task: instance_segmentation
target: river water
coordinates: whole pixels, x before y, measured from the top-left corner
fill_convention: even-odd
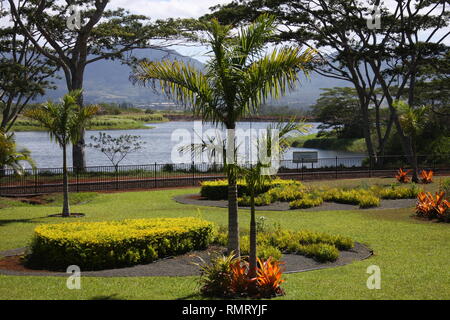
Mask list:
[[[206,135],[211,135],[211,131],[215,127],[207,123],[202,125],[201,122],[182,121],[151,124],[147,124],[154,129],[132,130],[117,130],[103,131],[112,136],[117,137],[123,134],[138,135],[145,144],[138,152],[130,154],[119,164],[124,165],[131,165],[180,162],[190,162],[190,155],[185,155],[186,161],[180,161],[180,156],[175,150],[182,144],[188,144],[199,136],[201,132],[206,132]],[[56,168],[62,166],[62,151],[59,146],[50,140],[47,132],[16,132],[16,138],[17,144],[30,150],[32,157],[39,168]],[[336,151],[301,148],[291,148],[282,157],[287,160],[292,160],[292,153],[295,151],[318,151],[318,158],[333,158],[338,157],[342,158],[349,157],[362,156],[362,154]],[[87,166],[95,166],[112,165],[104,154],[94,149],[86,148]],[[237,129],[247,130],[251,128],[255,130],[264,129],[270,124],[267,122],[239,122]],[[86,144],[91,143],[91,135],[97,135],[99,131],[86,131]],[[307,134],[315,133],[319,130],[317,128],[320,123],[311,123],[312,127]],[[67,159],[71,159],[71,148],[68,148],[69,154]],[[175,153],[179,155],[177,161],[173,161]],[[206,161],[206,159],[197,159],[196,162]],[[189,140],[185,139],[189,136]]]

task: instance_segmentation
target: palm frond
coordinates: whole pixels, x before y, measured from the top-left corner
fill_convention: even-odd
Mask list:
[[[245,66],[254,59],[259,57],[262,50],[268,41],[275,33],[277,26],[275,15],[263,14],[257,18],[253,24],[241,28],[239,34],[237,41],[237,44],[234,48],[236,58],[235,63],[240,66]]]
[[[158,82],[163,93],[170,98],[174,99],[186,107],[192,108],[195,115],[202,115],[212,120],[217,119],[222,120],[222,116],[220,112],[216,112],[214,107],[219,103],[207,77],[201,72],[190,65],[179,61],[172,61],[167,60],[160,62],[151,62],[145,61],[141,62],[130,79],[135,83],[144,86],[150,83],[155,88]]]
[[[284,47],[280,49],[275,49],[263,58],[251,64],[246,72],[246,78],[243,84],[243,90],[240,98],[242,106],[245,106],[251,110],[255,110],[261,103],[265,103],[268,98],[277,98],[294,88],[298,80],[298,73],[301,72],[308,77],[310,68],[309,66],[314,57],[314,50],[308,49],[302,52],[297,48]]]

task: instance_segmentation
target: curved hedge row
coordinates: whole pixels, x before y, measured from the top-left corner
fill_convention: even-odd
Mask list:
[[[228,182],[225,178],[225,180],[205,181],[201,183],[201,196],[210,200],[224,200],[228,199]],[[302,182],[293,180],[274,179],[263,186],[257,192],[257,194],[262,194],[268,191],[273,188],[291,185],[302,186]],[[238,197],[242,197],[248,194],[247,187],[244,180],[237,181]]]
[[[37,268],[46,268],[52,270],[64,270],[70,265],[77,265],[83,270],[95,270],[122,267],[151,262],[159,258],[181,254],[192,250],[205,249],[213,238],[214,223],[195,218],[162,218],[158,219],[141,219],[117,221],[77,223],[49,224],[36,227],[34,236],[31,246],[31,252],[27,257],[28,265]]]

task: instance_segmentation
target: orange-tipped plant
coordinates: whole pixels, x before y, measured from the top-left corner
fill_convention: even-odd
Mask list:
[[[280,295],[284,293],[283,288],[282,290],[281,285],[284,281],[282,277],[283,270],[281,266],[282,263],[271,258],[265,261],[258,258],[258,266],[257,277],[256,281],[260,291],[260,295],[264,297],[270,297]]]
[[[284,281],[281,277],[283,271],[281,267],[281,262],[274,260],[270,257],[267,261],[257,259],[258,266],[256,277],[250,277],[249,272],[249,263],[241,258],[236,258],[233,252],[230,256],[213,257],[209,263],[205,262],[201,257],[202,264],[197,264],[201,268],[202,274],[200,281],[201,286],[200,291],[204,296],[227,297],[245,297],[268,298],[284,294],[284,292],[280,286]]]
[[[450,221],[450,202],[444,199],[445,194],[444,192],[438,193],[434,196],[429,192],[426,193],[422,192],[418,194],[417,201],[416,210],[417,216],[425,217],[429,219],[437,218],[437,219],[445,221]]]
[[[249,266],[248,262],[237,259],[231,266],[231,289],[234,294],[241,295],[245,295],[250,294],[255,292],[256,288],[255,283],[257,278],[249,278]]]
[[[421,173],[421,179],[422,183],[423,183],[427,184],[432,183],[433,177],[433,172],[432,170],[426,171],[427,170],[422,170]]]
[[[396,176],[395,176],[398,181],[402,183],[408,183],[410,180],[411,179],[407,176],[410,171],[411,173],[411,170],[403,171],[403,170],[401,167],[398,171]]]

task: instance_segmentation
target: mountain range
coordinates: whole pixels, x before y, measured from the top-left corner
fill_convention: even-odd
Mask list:
[[[131,103],[136,106],[145,106],[171,102],[168,98],[159,92],[147,87],[142,87],[132,84],[129,79],[131,72],[131,67],[116,60],[100,60],[87,66],[85,71],[84,88],[85,103]],[[321,76],[317,74],[312,74],[309,80],[300,75],[300,83],[297,88],[280,99],[267,103],[274,105],[287,105],[291,108],[306,108],[315,102],[321,92],[320,88],[328,88],[338,86],[348,86],[347,82]],[[145,49],[132,53],[138,58],[146,58],[152,61],[160,61],[165,59],[186,61],[197,68],[201,69],[205,66],[197,60],[190,57],[184,56],[175,51],[164,51],[152,49]],[[36,102],[41,102],[49,99],[56,100],[63,96],[67,91],[62,72],[60,75],[61,79],[55,80],[56,90],[49,90],[44,97],[39,98]]]

